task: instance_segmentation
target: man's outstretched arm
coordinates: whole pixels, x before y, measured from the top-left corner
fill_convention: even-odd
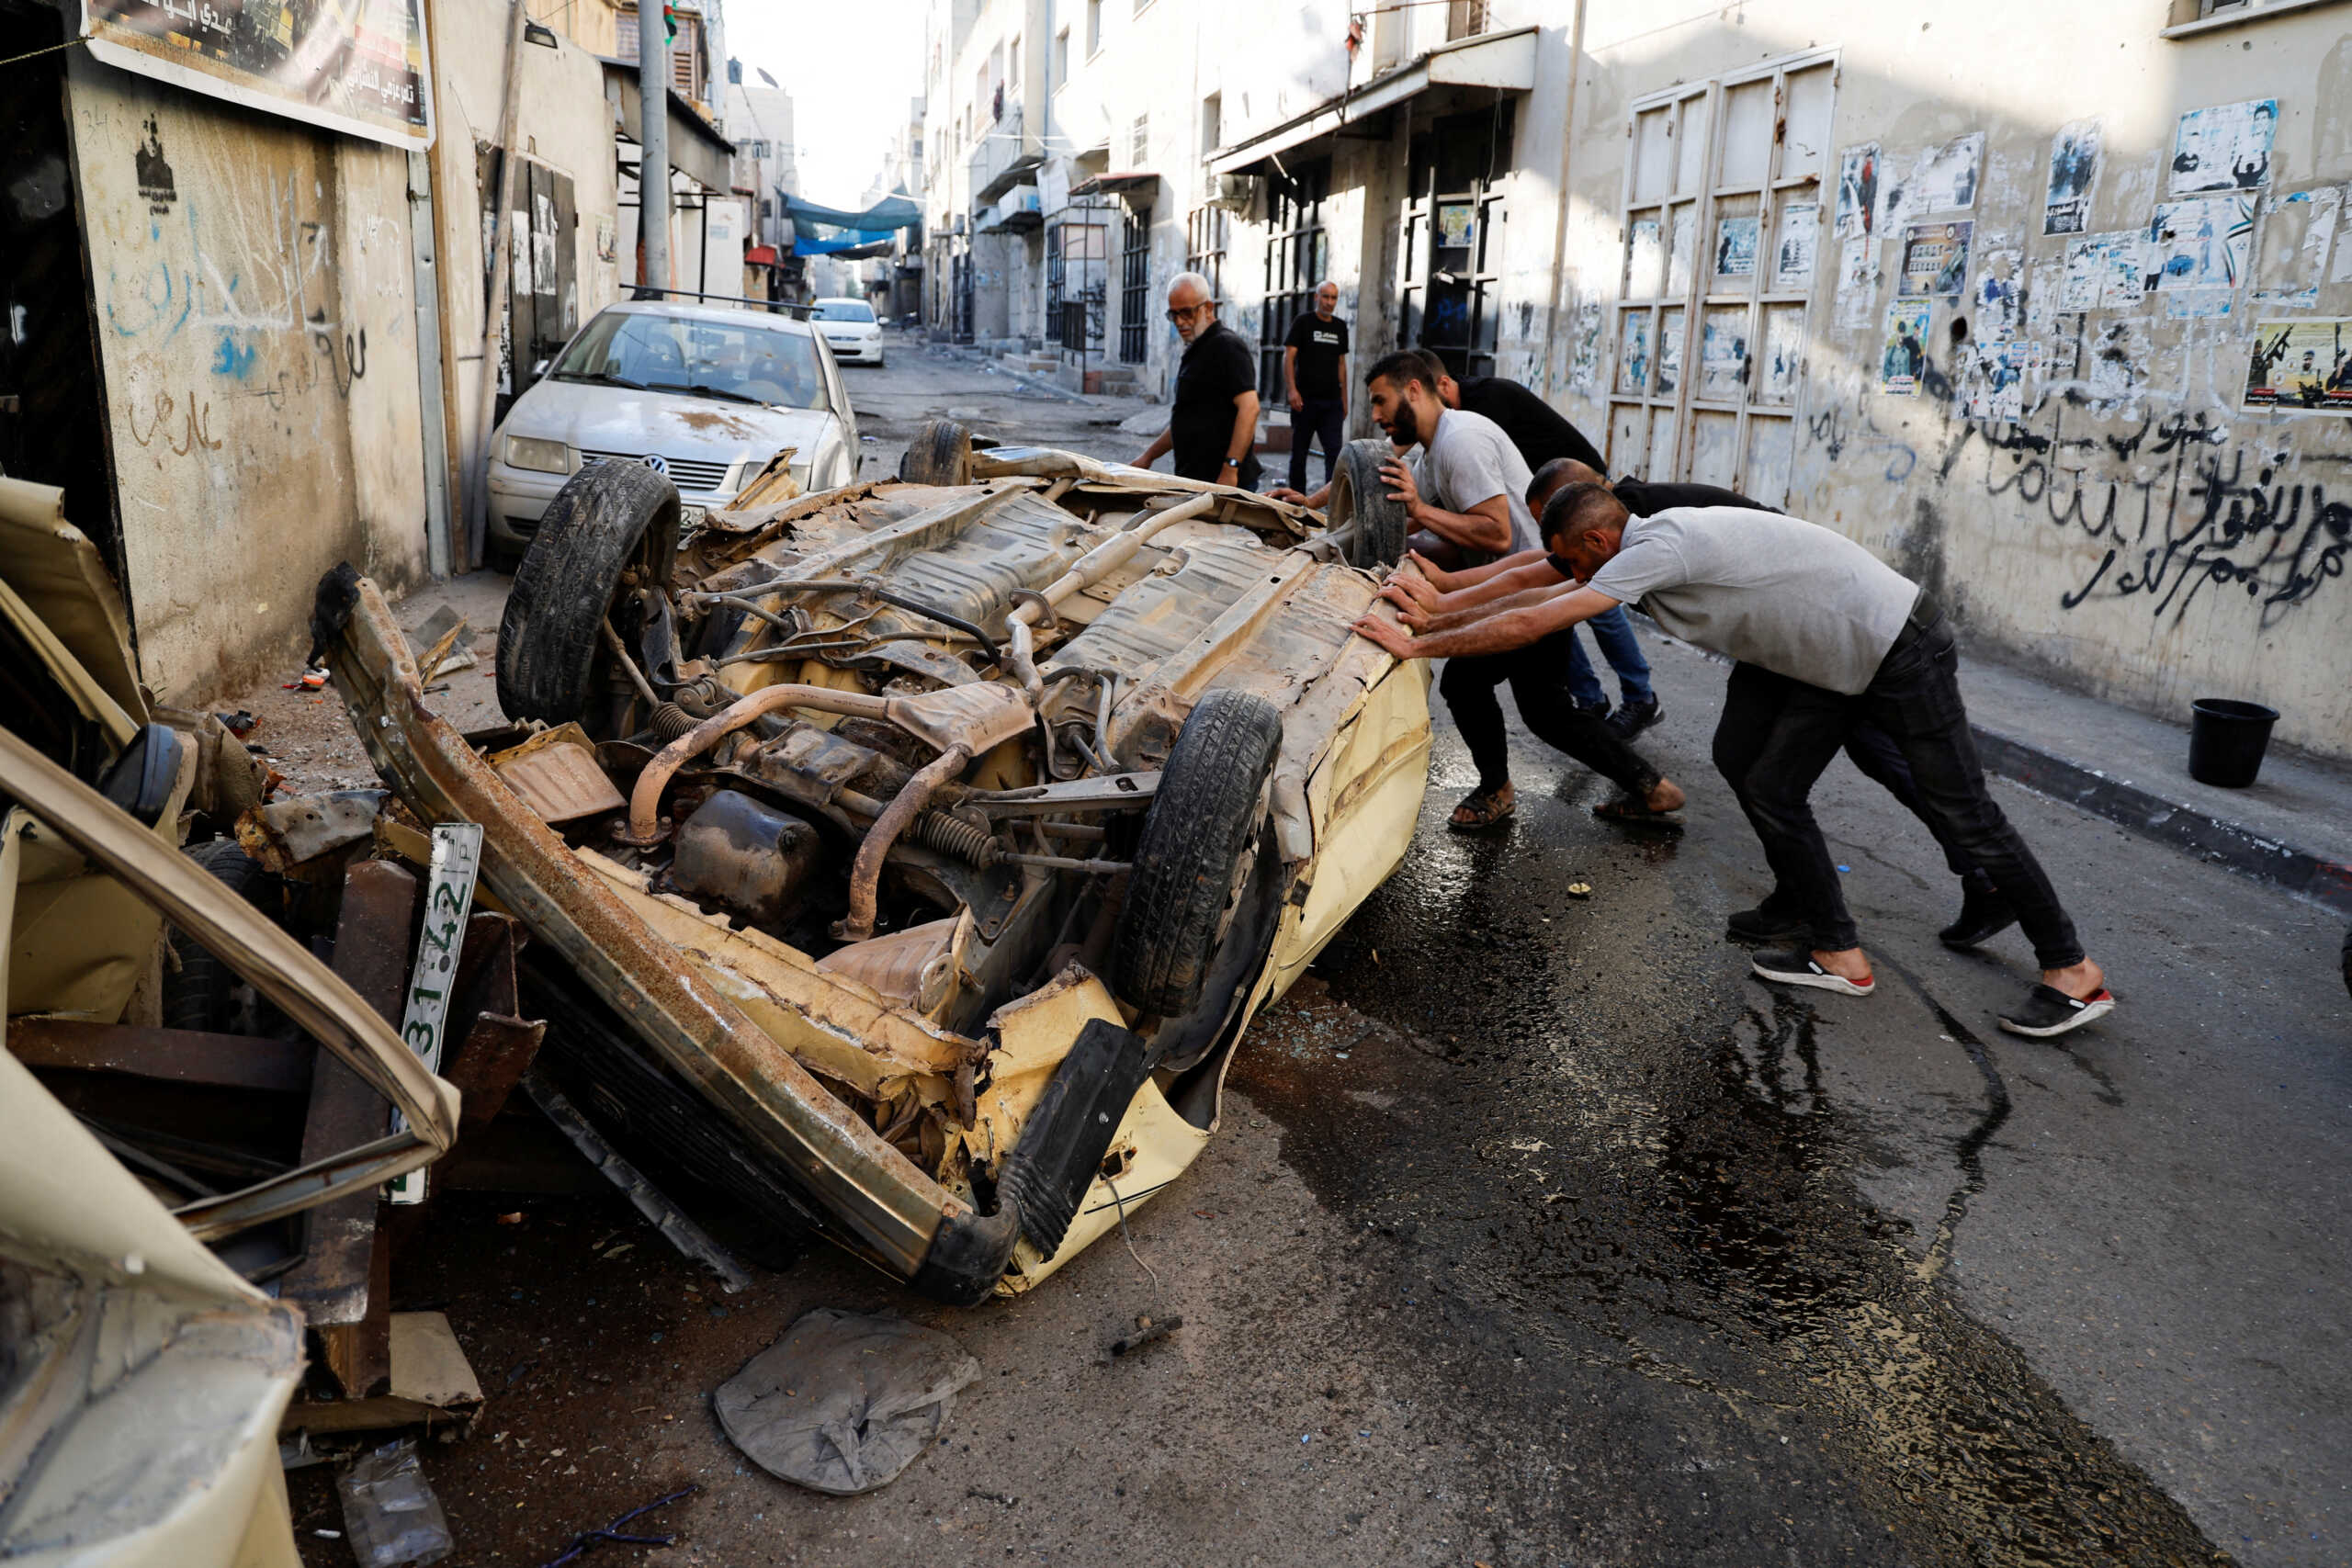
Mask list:
[[[1620,602],[1589,587],[1555,594],[1539,603],[1487,615],[1464,625],[1418,637],[1409,635],[1400,626],[1375,615],[1367,615],[1355,622],[1354,630],[1398,658],[1445,658],[1484,655],[1515,650],[1614,608]]]

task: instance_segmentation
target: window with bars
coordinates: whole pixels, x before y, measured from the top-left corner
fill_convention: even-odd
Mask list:
[[[1456,377],[1491,375],[1499,323],[1498,296],[1507,211],[1501,183],[1510,168],[1513,117],[1508,101],[1487,110],[1440,119],[1409,149],[1408,194],[1399,221],[1398,281],[1400,343],[1431,349]]]
[[[1807,314],[1818,283],[1826,280],[1823,182],[1828,164],[1836,73],[1834,55],[1802,55],[1715,80],[1687,84],[1634,103],[1624,192],[1608,456],[1615,471],[1725,486],[1774,506],[1785,501],[1804,379]]]
[[[1222,307],[1227,299],[1223,282],[1223,270],[1229,242],[1232,214],[1223,207],[1205,206],[1193,209],[1187,219],[1187,252],[1186,269],[1209,279],[1211,298]]]
[[[1331,161],[1325,159],[1299,164],[1289,178],[1275,177],[1269,193],[1265,285],[1263,295],[1260,388],[1261,399],[1273,400],[1283,396],[1282,362],[1283,345],[1294,319],[1313,309],[1313,292],[1329,268],[1329,243],[1322,209],[1330,191]]]
[[[1129,168],[1142,171],[1149,166],[1149,130],[1148,114],[1140,114],[1132,121],[1129,139]]]
[[[1137,365],[1145,362],[1150,313],[1149,241],[1151,209],[1131,209],[1124,217],[1122,228],[1122,277],[1119,359],[1122,364]]]
[[[1065,220],[1047,235],[1047,333],[1059,347],[1077,354],[1099,347],[1103,339],[1103,270],[1106,265],[1106,226],[1095,220]],[[1078,209],[1099,215],[1101,209]]]
[[[702,17],[684,12],[677,14],[678,31],[672,46],[672,85],[689,98],[702,99],[704,79],[701,40]],[[639,16],[633,9],[620,13],[616,18],[616,58],[633,62],[639,58]]]

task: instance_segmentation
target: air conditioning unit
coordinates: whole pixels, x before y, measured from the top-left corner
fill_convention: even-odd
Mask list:
[[[1254,207],[1261,181],[1256,175],[1217,175],[1213,203],[1238,214],[1246,214]]]

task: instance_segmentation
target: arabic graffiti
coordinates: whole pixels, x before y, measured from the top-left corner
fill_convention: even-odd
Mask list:
[[[2177,621],[2206,589],[2238,590],[2257,604],[2265,630],[2344,573],[2352,547],[2352,501],[2330,499],[2326,486],[2302,476],[2304,465],[2344,465],[2352,459],[2262,451],[2245,444],[2231,447],[2228,429],[2204,413],[2143,418],[2136,429],[2121,435],[2067,434],[2066,421],[2074,398],[2047,399],[2048,429],[1970,423],[1956,440],[1944,471],[1972,437],[2011,455],[2012,464],[1990,463],[1984,489],[1990,498],[2012,497],[2058,527],[2078,530],[2104,549],[2098,563],[2058,601],[2069,612],[2096,598],[2143,601],[2152,615]],[[2109,458],[2137,465],[2127,473],[2096,473],[2091,466]]]
[[[199,449],[219,450],[224,443],[210,434],[211,409],[191,390],[184,409],[170,392],[158,390],[148,400],[133,399],[127,408],[129,432],[137,445],[149,448],[159,440],[175,456],[186,457]],[[143,418],[146,427],[143,434],[140,427]]]

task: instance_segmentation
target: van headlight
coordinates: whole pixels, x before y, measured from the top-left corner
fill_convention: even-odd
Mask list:
[[[558,441],[508,435],[504,444],[504,460],[509,467],[520,469],[558,474],[570,474],[575,467],[573,451],[567,444]]]

